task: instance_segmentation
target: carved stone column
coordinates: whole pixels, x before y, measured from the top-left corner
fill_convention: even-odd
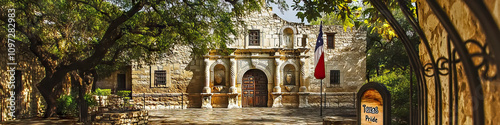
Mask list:
[[[280,88],[281,81],[280,66],[282,62],[280,59],[281,58],[276,58],[275,61],[275,73],[276,77],[275,77],[276,79],[275,83],[274,92],[281,93],[281,86]]]
[[[305,64],[305,58],[300,58],[301,71],[300,72],[300,83],[301,87],[299,89],[299,108],[303,108],[310,107],[310,105],[308,103],[308,98],[307,100],[309,93],[307,91],[307,86],[305,84],[306,77],[305,74],[305,69],[306,71]]]
[[[204,59],[205,63],[205,87],[203,89],[203,93],[201,93],[202,99],[202,108],[212,108],[211,103],[211,95],[210,80],[210,71],[209,58],[206,58]]]
[[[305,58],[300,58],[300,67],[301,65],[300,76],[299,81],[301,86],[300,87],[299,92],[306,92],[307,90],[307,88],[305,84],[306,77],[305,74],[306,69],[305,64]]]
[[[236,68],[237,63],[235,59],[233,58],[231,58],[230,61],[230,79],[231,87],[230,87],[228,95],[229,95],[228,102],[228,108],[241,108],[238,105],[238,95],[236,85],[236,74],[237,66]]]
[[[280,59],[281,58],[276,58],[275,61],[275,79],[276,77],[274,91],[272,94],[273,96],[273,106],[271,107],[283,107],[282,103],[282,99],[281,86],[280,88],[281,83],[280,66],[282,62]],[[278,54],[275,55],[279,55],[279,53],[277,52]]]

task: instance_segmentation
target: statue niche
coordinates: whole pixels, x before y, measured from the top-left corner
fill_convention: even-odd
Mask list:
[[[225,67],[223,65],[219,64],[215,66],[214,69],[214,85],[217,86],[222,86],[226,84],[224,84],[225,82]]]
[[[285,73],[284,77],[285,85],[295,85],[295,69],[293,65],[289,64],[285,66],[284,71],[284,75]]]
[[[284,37],[284,43],[285,47],[290,48],[294,47],[293,46],[294,38],[294,33],[292,29],[290,28],[285,28],[283,32],[284,34],[283,33]]]

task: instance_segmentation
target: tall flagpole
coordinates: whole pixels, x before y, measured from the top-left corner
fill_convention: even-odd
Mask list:
[[[322,80],[324,79],[321,79],[321,83],[320,92],[320,116],[322,116],[322,112],[323,106],[322,108],[323,102],[323,98],[322,89],[323,85],[322,87]]]
[[[322,81],[325,77],[325,71],[324,60],[323,45],[324,45],[322,37],[323,37],[322,28],[322,23],[321,21],[320,28],[316,44],[314,57],[315,61],[315,68],[314,75],[316,79],[321,79],[320,96],[320,116],[322,116],[323,102],[322,88],[323,89]]]

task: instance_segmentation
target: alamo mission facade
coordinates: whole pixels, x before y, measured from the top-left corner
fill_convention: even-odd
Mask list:
[[[234,51],[228,55],[222,55],[213,50],[201,57],[193,57],[188,46],[178,46],[174,47],[172,56],[164,57],[154,64],[147,64],[140,62],[134,62],[125,70],[117,72],[109,77],[96,83],[97,88],[108,88],[114,90],[132,90],[133,100],[137,106],[143,106],[147,109],[159,109],[176,107],[229,108],[254,107],[302,107],[319,106],[320,80],[314,79],[314,61],[313,57],[315,44],[319,30],[319,25],[306,25],[302,23],[288,22],[280,18],[269,10],[264,10],[242,18],[248,27],[240,27],[242,32],[237,36],[233,36],[234,43],[228,44],[228,48]],[[366,67],[366,31],[354,29],[345,29],[341,26],[323,26],[325,50],[326,77],[323,81],[325,93],[355,93],[365,81]]]

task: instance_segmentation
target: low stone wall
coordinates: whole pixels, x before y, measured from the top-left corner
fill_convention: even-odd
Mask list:
[[[184,109],[188,107],[189,100],[188,99],[188,95],[185,93],[141,93],[139,94],[132,94],[132,98],[133,100],[131,103],[134,107],[136,109],[155,110],[164,109]]]
[[[350,118],[348,118],[337,116],[328,116],[323,118],[323,125],[357,125],[357,122],[354,117]]]
[[[128,124],[126,125],[133,124],[133,125],[140,124],[148,124],[148,120],[149,116],[148,117],[148,112],[144,110],[140,110],[142,111],[133,111],[113,112],[103,113],[100,115],[98,115],[93,123],[93,125],[114,125],[121,124],[119,125]]]

